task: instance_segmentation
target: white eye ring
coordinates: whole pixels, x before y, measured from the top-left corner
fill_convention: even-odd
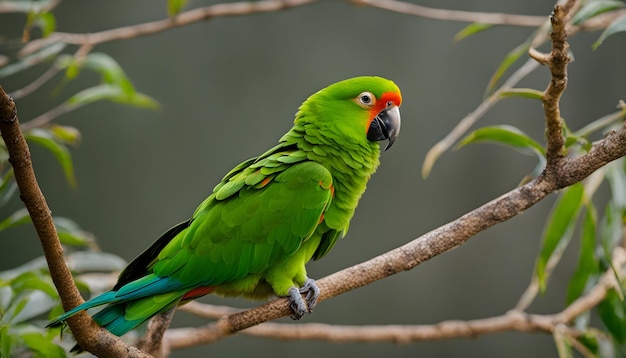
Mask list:
[[[362,93],[358,95],[357,100],[359,104],[366,106],[372,106],[375,102],[375,96],[370,92],[362,92]]]

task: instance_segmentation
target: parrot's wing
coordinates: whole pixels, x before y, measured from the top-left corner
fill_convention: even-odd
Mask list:
[[[323,219],[323,214],[333,197],[332,178],[328,170],[319,163],[311,162],[297,154],[284,152],[275,154],[253,164],[230,177],[224,185],[219,185],[213,195],[204,202],[196,212],[188,227],[183,231],[161,251],[153,267],[153,272],[158,276],[183,281],[190,286],[214,286],[242,278],[250,274],[260,274],[279,259],[292,255],[312,234]]]

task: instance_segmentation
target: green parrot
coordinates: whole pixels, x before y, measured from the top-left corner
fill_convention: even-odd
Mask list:
[[[310,96],[299,108],[292,127],[279,141],[277,145],[259,156],[243,162],[230,171],[199,206],[190,219],[171,228],[135,259],[120,273],[117,283],[112,289],[70,310],[52,321],[48,326],[59,326],[71,316],[83,310],[105,305],[92,319],[118,337],[135,328],[153,316],[210,293],[226,296],[242,296],[254,299],[262,299],[273,295],[289,299],[294,319],[298,319],[315,307],[320,291],[313,279],[308,278],[305,265],[309,260],[322,258],[347,231],[359,199],[365,191],[367,181],[379,166],[380,141],[388,140],[384,150],[390,148],[399,133],[401,94],[396,84],[384,78],[364,76],[348,79],[331,85]]]

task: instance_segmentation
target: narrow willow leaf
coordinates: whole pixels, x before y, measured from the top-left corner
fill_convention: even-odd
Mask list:
[[[99,101],[104,100],[111,100],[117,97],[121,96],[122,92],[118,86],[110,84],[101,84],[80,91],[67,100],[66,103],[71,106],[82,106]]]
[[[496,85],[500,79],[509,67],[517,61],[517,60],[528,52],[530,42],[527,40],[513,49],[506,55],[504,59],[494,73],[489,81],[487,88],[485,92],[485,97],[492,93]]]
[[[20,294],[26,290],[36,290],[41,291],[45,293],[51,297],[58,297],[57,291],[52,284],[49,278],[34,272],[25,272],[10,281],[10,283],[12,288],[16,294]]]
[[[26,208],[22,208],[13,213],[12,215],[5,219],[0,222],[0,231],[6,230],[6,229],[15,227],[31,222],[30,217]]]
[[[521,97],[541,100],[543,98],[544,92],[538,90],[526,88],[513,88],[503,91],[499,92],[499,97]]]
[[[167,7],[168,16],[171,17],[178,15],[183,9],[186,5],[187,4],[187,0],[168,0]]]
[[[79,130],[74,127],[68,126],[64,126],[53,123],[47,128],[57,140],[64,143],[74,145],[79,144],[81,137]]]
[[[54,137],[50,131],[46,129],[35,128],[25,133],[26,140],[39,145],[45,148],[51,152],[60,164],[68,181],[70,185],[74,186],[76,183],[71,155],[67,147],[54,138]]]
[[[454,40],[456,41],[460,41],[470,36],[488,29],[494,26],[492,24],[476,23],[471,23],[460,31],[454,36]]]
[[[11,357],[11,347],[14,343],[14,338],[9,334],[8,325],[0,324],[0,357]]]
[[[82,66],[85,68],[91,69],[101,73],[104,82],[110,84],[114,84],[119,88],[128,94],[135,92],[134,87],[119,64],[109,55],[102,53],[91,53],[86,56],[82,62]]]
[[[136,107],[155,110],[161,108],[158,102],[152,98],[144,94],[137,92],[131,94],[120,96],[113,99],[116,102],[134,106]]]
[[[587,209],[582,228],[581,242],[577,269],[576,270],[569,283],[566,298],[566,304],[568,305],[581,296],[589,285],[590,281],[594,281],[599,273],[599,266],[595,256],[597,215],[596,210],[593,204],[589,203]]]
[[[59,346],[55,344],[49,339],[39,332],[32,332],[30,333],[25,333],[20,335],[20,337],[24,342],[32,351],[36,352],[36,356],[40,357],[53,358],[65,358],[66,356],[65,351]]]
[[[600,354],[600,345],[596,331],[592,330],[587,330],[581,335],[577,337],[577,340],[593,354],[599,357],[607,357]]]
[[[604,300],[597,306],[598,313],[604,325],[615,340],[621,344],[626,343],[626,301],[621,300],[619,296],[613,289],[607,292]]]
[[[574,25],[578,25],[587,20],[599,14],[620,8],[622,8],[626,5],[622,1],[608,0],[599,0],[597,1],[590,1],[580,8],[580,9],[574,16],[572,20]]]
[[[37,15],[35,21],[36,25],[41,28],[42,33],[43,37],[47,37],[56,30],[56,20],[55,16],[51,13],[47,12],[42,12]]]
[[[594,50],[598,48],[608,37],[616,33],[626,31],[626,15],[620,17],[612,22],[604,31],[596,42],[591,46]]]
[[[62,43],[53,43],[30,55],[22,58],[16,62],[6,66],[0,68],[0,78],[6,77],[29,68],[45,61],[56,56],[59,53],[65,48],[66,44]]]
[[[584,187],[581,182],[569,187],[562,192],[559,199],[555,205],[549,218],[543,236],[542,245],[535,269],[541,292],[544,292],[547,284],[548,274],[546,271],[547,263],[559,247],[564,247],[569,243],[576,223],[576,219],[580,211],[584,195]]]
[[[152,109],[160,108],[158,102],[148,96],[137,92],[129,93],[125,91],[115,84],[101,84],[96,86],[88,88],[77,93],[69,99],[68,99],[66,103],[71,106],[81,106],[103,100],[109,100],[120,103],[127,104],[143,108]]]
[[[493,142],[514,148],[523,152],[526,150],[537,154],[542,158],[545,154],[545,149],[539,144],[520,130],[512,126],[506,125],[499,125],[501,126],[483,127],[469,134],[458,143],[456,149],[460,148],[468,144],[480,142]]]

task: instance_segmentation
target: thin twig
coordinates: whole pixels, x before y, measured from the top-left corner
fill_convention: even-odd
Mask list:
[[[404,14],[433,19],[449,21],[453,21],[499,25],[508,25],[522,27],[537,27],[542,25],[546,20],[546,16],[533,16],[513,14],[482,12],[461,11],[457,10],[432,8],[402,1],[392,0],[351,0],[352,3],[359,5],[364,5]]]
[[[61,71],[60,66],[52,65],[40,76],[32,82],[24,87],[14,91],[12,91],[10,95],[15,99],[19,99],[25,97],[29,95],[35,91]]]
[[[55,32],[44,38],[32,41],[21,50],[21,55],[29,54],[34,52],[50,43],[59,42],[78,45],[88,45],[93,46],[102,43],[139,37],[153,34],[175,28],[218,17],[251,15],[249,14],[274,12],[313,3],[320,0],[260,0],[258,1],[246,1],[211,5],[182,12],[174,17],[155,21],[138,24],[97,32],[84,34],[80,33],[71,33]]]

